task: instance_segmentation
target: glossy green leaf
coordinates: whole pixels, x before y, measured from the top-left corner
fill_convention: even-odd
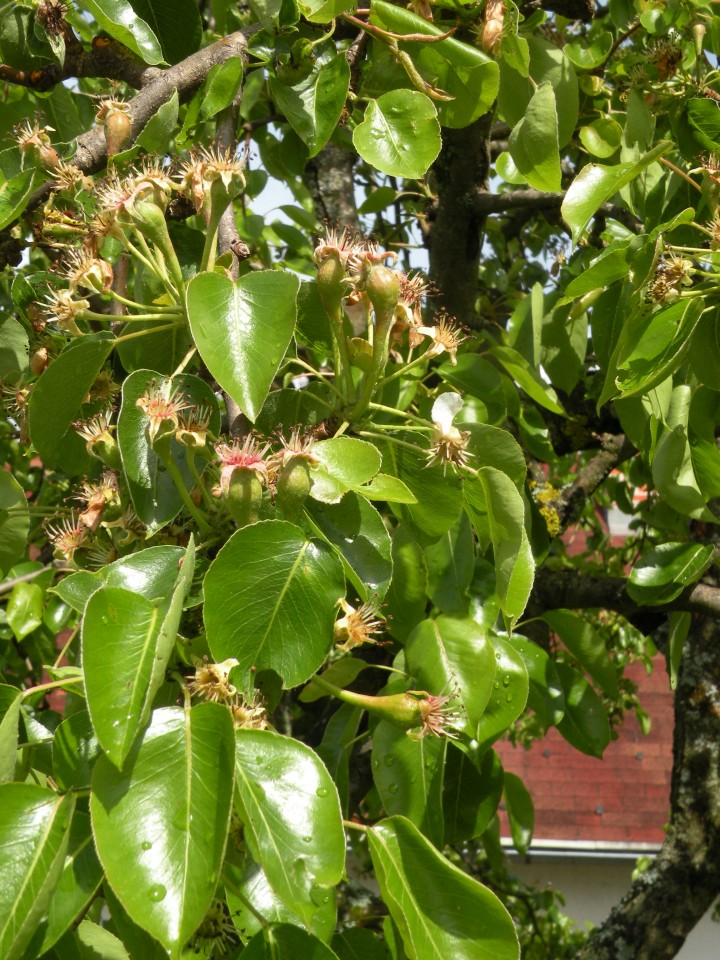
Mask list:
[[[112,350],[113,341],[105,337],[86,336],[71,342],[47,368],[33,388],[28,407],[28,416],[31,439],[45,466],[58,468],[72,477],[89,472],[93,461],[86,452],[85,442],[72,428],[71,423],[83,417],[82,407],[92,385]]]
[[[356,0],[298,0],[297,6],[299,11],[304,18],[313,23],[328,23],[344,12],[351,12],[358,8]]]
[[[622,353],[618,358],[616,384],[624,398],[646,393],[666,379],[680,366],[691,344],[691,338],[704,310],[704,303],[702,297],[672,304],[652,315],[625,344]]]
[[[202,36],[202,23],[196,3],[192,0],[128,0],[133,9],[151,29],[161,45],[164,60],[170,64],[177,63],[189,56],[199,48]]]
[[[402,481],[395,477],[381,473],[377,473],[370,482],[355,488],[357,493],[371,500],[378,500],[393,503],[413,504],[417,503],[417,498]]]
[[[381,459],[379,451],[373,444],[354,438],[342,436],[314,443],[312,452],[319,462],[311,468],[311,476],[313,481],[310,494],[314,499],[327,503],[338,503],[346,491],[361,486],[371,480],[380,469]]]
[[[78,711],[63,720],[56,729],[52,744],[53,772],[59,787],[65,791],[73,789],[81,790],[90,788],[93,766],[101,750],[88,713],[84,711]]]
[[[469,434],[467,449],[473,458],[472,463],[475,467],[482,466],[491,466],[504,473],[521,489],[524,484],[527,472],[526,462],[520,445],[507,430],[482,423],[468,423],[460,421],[458,427]]]
[[[539,645],[514,634],[510,641],[522,658],[528,673],[529,680],[528,707],[532,709],[542,726],[546,729],[559,723],[564,714],[564,691],[555,667],[555,662]]]
[[[244,944],[264,928],[257,916],[262,917],[265,922],[275,924],[287,923],[301,926],[302,919],[280,899],[272,888],[262,867],[253,860],[243,845],[243,851],[229,846],[223,868],[222,880],[232,920]],[[331,936],[337,920],[334,898],[324,896],[315,898],[321,900],[312,919],[311,932],[325,942]]]
[[[151,601],[139,593],[113,586],[103,586],[92,595],[86,606],[82,630],[82,654],[88,708],[99,743],[107,756],[116,767],[121,768],[137,735],[148,721],[154,697],[164,680],[166,668],[175,643],[184,601],[191,584],[194,570],[194,543],[191,537],[171,591],[165,597]]]
[[[461,615],[467,613],[470,600],[468,590],[473,579],[475,563],[475,551],[471,526],[466,514],[462,513],[456,524],[435,543],[428,546],[425,551],[428,569],[428,593],[432,601],[443,613]]]
[[[413,631],[405,642],[406,664],[414,679],[414,685],[436,695],[455,693],[461,703],[463,716],[467,722],[467,732],[474,738],[492,693],[496,666],[493,646],[482,627],[469,617],[463,619],[441,616],[422,621]]]
[[[370,851],[383,897],[401,933],[405,949],[412,960],[500,960],[519,960],[519,947],[512,919],[496,896],[485,887],[451,864],[404,817],[392,817],[379,823],[368,832]]]
[[[404,90],[400,89],[384,94],[375,100],[370,100],[366,108],[363,120],[353,129],[353,143],[361,158],[381,172],[389,175],[410,179],[422,177],[439,154],[441,143],[440,128],[435,107],[428,97],[416,90]]]
[[[73,960],[132,960],[123,944],[114,934],[104,927],[87,919],[83,919],[75,930],[65,935],[57,945],[55,953],[60,956],[73,956]]]
[[[628,257],[629,257],[628,243],[626,241],[619,244],[609,246],[593,262],[568,284],[565,293],[565,299],[570,300],[598,289],[608,287],[617,280],[627,276],[629,269]]]
[[[224,706],[206,702],[187,711],[173,706],[154,711],[151,723],[136,744],[120,772],[104,757],[99,758],[94,770],[90,806],[97,852],[111,886],[131,918],[164,946],[173,960],[181,955],[182,947],[201,922],[211,902],[222,863],[230,815],[233,790],[234,742],[231,715]]]
[[[558,192],[561,187],[561,173],[558,140],[558,125],[555,98],[552,86],[549,82],[543,82],[538,86],[528,104],[525,114],[514,127],[508,142],[508,149],[517,169],[532,187],[541,191]]]
[[[670,614],[669,621],[667,652],[667,668],[670,681],[670,689],[675,690],[677,686],[679,672],[683,649],[692,621],[692,615],[687,612],[679,612],[675,611]]]
[[[236,735],[236,801],[250,851],[257,862],[261,864],[269,882],[278,897],[310,926],[314,915],[343,876],[345,861],[345,840],[337,791],[329,773],[314,751],[296,740],[263,730],[239,729]]]
[[[613,44],[613,35],[608,31],[604,31],[595,37],[591,43],[585,42],[573,42],[566,44],[563,48],[564,53],[573,64],[583,70],[592,70],[600,66],[607,59]]]
[[[571,227],[573,243],[576,244],[584,232],[590,220],[602,204],[609,200],[625,186],[630,183],[669,149],[670,145],[667,141],[662,141],[636,161],[629,161],[613,166],[587,164],[580,172],[567,190],[561,209],[562,215],[567,224]]]
[[[21,699],[21,692],[18,688],[5,684],[0,684],[0,782],[10,781],[14,779],[18,738],[18,724],[20,715]]]
[[[330,663],[322,672],[322,677],[329,682],[340,688],[348,687],[368,665],[362,660],[349,656],[345,656]],[[300,694],[298,699],[304,703],[309,703],[330,695],[327,691],[311,680]]]
[[[532,839],[534,828],[534,808],[532,798],[520,777],[507,771],[504,775],[504,783],[503,790],[508,819],[515,848],[522,856],[526,855]]]
[[[146,22],[138,16],[130,3],[125,0],[84,0],[84,6],[97,23],[100,29],[105,31],[148,64],[155,65],[163,62],[163,53],[158,39]]]
[[[492,467],[481,467],[477,474],[484,493],[488,512],[489,530],[493,546],[497,588],[503,613],[510,623],[514,623],[524,611],[532,588],[535,566],[531,548],[524,528],[524,504],[518,490],[507,475]]]
[[[27,960],[43,954],[61,937],[88,906],[99,887],[104,873],[97,857],[93,841],[89,815],[79,810],[75,810],[70,828],[68,848],[62,871],[52,896],[46,918],[39,924],[27,952]]]
[[[428,467],[426,452],[420,449],[415,453],[407,448],[377,441],[383,457],[383,470],[401,480],[416,498],[417,504],[402,505],[399,509],[400,516],[411,525],[413,535],[418,542],[425,544],[435,541],[455,523],[462,507],[460,479],[453,474],[445,474],[439,465]],[[416,434],[406,434],[401,438],[411,442],[417,439]]]
[[[617,699],[619,695],[616,669],[610,657],[602,634],[593,627],[591,623],[579,615],[569,610],[555,610],[544,614],[543,618],[588,674],[609,697]]]
[[[566,664],[558,661],[556,668],[563,687],[565,698],[565,713],[563,719],[557,725],[557,729],[570,744],[583,753],[600,758],[610,739],[610,728],[608,719],[601,700],[583,676]]]
[[[289,85],[275,78],[270,79],[270,89],[275,102],[292,127],[308,148],[310,157],[315,156],[327,142],[335,128],[344,108],[350,81],[350,69],[345,56],[335,56],[327,62],[317,65],[308,76],[298,83]]]
[[[221,549],[209,569],[204,582],[205,601],[204,614],[208,643],[217,663],[234,656],[238,661],[248,690],[253,689],[251,668],[258,671],[272,669],[281,677],[286,688],[296,686],[308,679],[323,664],[332,644],[337,601],[344,593],[342,563],[324,543],[308,540],[298,527],[283,521],[264,521],[238,530]]]
[[[22,640],[43,623],[43,590],[37,583],[29,582],[21,582],[16,585],[11,592],[5,610],[7,622],[17,640]]]
[[[200,107],[200,118],[205,120],[210,119],[231,105],[240,87],[243,77],[243,63],[241,57],[232,57],[212,67],[208,73],[203,85]]]
[[[706,505],[708,498],[700,488],[693,464],[691,451],[685,427],[680,423],[673,428],[665,430],[658,442],[652,464],[652,477],[658,492],[669,505],[683,515],[710,522],[714,522],[716,518]]]
[[[353,927],[336,934],[331,941],[331,945],[339,960],[388,960],[388,953],[384,942],[371,929],[360,927]]]
[[[247,417],[255,422],[293,334],[297,315],[296,301],[299,285],[297,277],[285,271],[266,270],[245,275],[236,284],[220,273],[202,273],[191,280],[187,289],[187,310],[192,333],[202,359],[217,382],[239,405]]]
[[[480,837],[496,814],[501,799],[504,779],[503,767],[495,751],[491,749],[481,751],[475,743],[461,749],[457,744],[449,743],[444,780],[443,804],[446,842],[453,844]]]
[[[621,125],[610,117],[603,116],[580,128],[579,137],[586,149],[594,156],[604,159],[611,157],[620,147],[622,141],[623,129]]]
[[[149,441],[147,433],[148,417],[137,405],[137,400],[151,389],[176,389],[195,404],[209,407],[211,414],[209,426],[211,432],[218,434],[220,425],[220,416],[216,397],[208,384],[193,375],[181,374],[171,380],[149,370],[138,370],[128,376],[123,383],[121,411],[118,418],[117,439],[126,479],[135,511],[152,534],[174,518],[183,507],[184,500],[171,475]],[[170,455],[188,492],[196,482],[187,462],[188,455],[186,446],[170,440]],[[196,465],[201,474],[207,461],[199,460]]]
[[[0,471],[0,575],[5,574],[23,555],[30,524],[29,512],[25,492],[9,471]]]
[[[503,377],[494,365],[476,354],[468,353],[458,356],[456,365],[445,363],[437,369],[437,373],[448,383],[455,387],[463,395],[468,394],[481,400],[486,408],[489,422],[495,424],[502,422],[506,415],[506,404],[503,387]]]
[[[544,382],[537,371],[533,369],[519,352],[510,347],[496,346],[487,353],[496,359],[512,379],[535,401],[545,408],[556,414],[566,415],[553,388]]]
[[[166,960],[167,954],[164,948],[141,927],[136,924],[129,916],[113,892],[112,888],[106,880],[103,886],[103,896],[111,913],[113,929],[115,930],[130,954],[132,960],[137,957],[143,960]]]
[[[339,504],[327,504],[309,500],[306,509],[318,532],[337,549],[344,562],[346,573],[363,600],[374,598],[381,599],[385,596],[392,577],[391,538],[378,511],[364,499],[351,491],[346,494]]]
[[[360,721],[364,713],[361,708],[348,704],[341,704],[329,720],[325,728],[322,741],[317,748],[317,753],[326,766],[336,785],[343,815],[347,818],[349,811],[350,772],[350,759]]]
[[[643,605],[668,603],[680,595],[687,586],[698,580],[712,562],[714,548],[709,544],[704,546],[697,543],[663,543],[643,553],[634,566],[629,577],[627,587],[628,594],[637,602]]]
[[[446,739],[431,736],[415,739],[408,737],[405,731],[386,721],[380,721],[373,730],[372,745],[372,757],[373,779],[387,814],[407,817],[437,848],[442,849],[444,829],[442,804],[445,758],[447,743]]]
[[[578,84],[574,68],[562,50],[545,38],[528,35],[527,40],[530,57],[529,76],[524,77],[503,60],[499,62],[501,80],[498,98],[499,112],[513,128],[521,119],[538,86],[547,81],[553,88],[557,105],[559,146],[564,147],[573,136],[578,116]]]
[[[524,710],[527,702],[529,689],[529,678],[523,659],[510,640],[503,637],[495,636],[493,641],[496,670],[488,703],[477,729],[476,736],[478,743],[485,747],[498,739]]]
[[[401,49],[407,53],[422,79],[447,93],[453,99],[435,102],[442,127],[461,128],[467,126],[489,110],[498,92],[499,75],[497,65],[482,50],[450,37],[430,43],[402,41]],[[399,35],[408,34],[436,37],[444,31],[408,9],[393,5],[382,0],[374,0],[371,6],[370,23]],[[377,71],[379,87],[383,81],[392,89],[402,86],[410,86],[411,82],[404,70],[392,61],[390,52],[385,45],[375,43],[369,72]]]
[[[299,927],[286,924],[279,924],[265,929],[257,934],[245,949],[245,960],[296,960],[301,957],[305,960],[338,960],[336,954],[321,940]]]
[[[23,960],[26,948],[47,911],[63,868],[69,838],[74,799],[70,794],[62,796],[31,783],[0,783],[0,874],[3,878],[0,884],[0,955],[5,960]]]
[[[179,98],[176,89],[168,101],[163,103],[156,112],[148,121],[136,140],[136,144],[151,153],[165,153],[177,124],[179,109]],[[165,331],[157,336],[161,337],[176,338],[181,338],[186,331],[182,330]],[[142,346],[144,358],[157,355],[147,345],[147,340]],[[133,351],[124,352],[121,347],[120,351],[124,364],[126,357],[132,356]],[[132,329],[137,331],[138,325],[134,324]],[[167,344],[169,340],[163,340],[163,344]],[[145,365],[143,361],[139,366]]]
[[[386,599],[388,618],[388,629],[396,639],[403,643],[415,626],[424,618],[427,601],[427,582],[428,574],[424,551],[414,539],[405,525],[399,524],[392,533],[392,555],[394,575]]]
[[[29,169],[4,182],[0,183],[0,229],[3,229],[15,221],[27,205],[34,190],[42,177],[37,169]]]

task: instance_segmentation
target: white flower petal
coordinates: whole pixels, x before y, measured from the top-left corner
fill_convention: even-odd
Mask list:
[[[433,405],[432,412],[432,417],[433,421],[443,434],[448,434],[452,427],[453,420],[462,407],[464,402],[460,394],[451,392],[447,392],[440,395]]]

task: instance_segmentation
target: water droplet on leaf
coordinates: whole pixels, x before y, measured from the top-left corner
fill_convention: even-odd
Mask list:
[[[144,850],[150,850],[152,847],[152,843],[146,840],[141,843],[141,848]]]
[[[158,902],[162,901],[165,897],[167,893],[166,887],[161,884],[156,884],[151,887],[149,893],[150,900],[154,902]]]
[[[328,796],[328,789],[324,787],[319,787],[316,791],[316,795],[319,797],[323,798]]]
[[[390,794],[397,794],[399,787],[398,789],[398,784],[394,783],[390,783],[388,787],[388,790]]]

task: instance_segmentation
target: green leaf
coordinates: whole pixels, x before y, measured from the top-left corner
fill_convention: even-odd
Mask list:
[[[646,393],[673,374],[681,364],[691,344],[691,338],[704,310],[704,299],[699,298],[677,302],[656,312],[636,330],[635,335],[625,343],[622,353],[618,358],[616,384],[624,398]]]
[[[111,886],[130,917],[164,946],[173,960],[179,959],[183,946],[202,921],[210,905],[221,867],[229,823],[233,791],[234,741],[232,721],[228,709],[215,703],[203,703],[187,711],[173,706],[154,711],[151,724],[136,743],[122,771],[118,771],[105,757],[99,757],[94,770],[90,807],[97,852]]]
[[[66,932],[76,919],[82,915],[97,891],[103,878],[103,873],[94,848],[89,815],[79,810],[75,810],[70,828],[68,849],[61,873],[50,902],[47,916],[38,926],[27,953],[27,959],[43,955]]]
[[[428,569],[428,594],[433,603],[444,613],[462,615],[467,613],[470,600],[468,590],[473,579],[475,563],[475,552],[472,531],[467,515],[463,512],[454,526],[440,538],[438,542],[427,547],[425,551]]]
[[[488,351],[488,355],[494,357],[511,377],[528,395],[532,399],[545,408],[554,413],[565,416],[565,412],[562,407],[553,388],[546,384],[535,369],[531,367],[522,355],[516,350],[510,347],[500,346],[495,346]]]
[[[434,103],[420,91],[399,89],[382,95],[376,100],[370,100],[365,110],[364,119],[353,129],[353,143],[361,158],[383,173],[408,179],[415,179],[423,176],[437,157],[441,148],[440,128]]]
[[[476,738],[478,728],[491,696],[496,667],[493,645],[488,639],[483,628],[470,618],[459,619],[442,616],[420,622],[405,643],[406,664],[419,688],[438,695],[451,691],[456,692],[467,720],[467,733]]]
[[[344,13],[353,11],[357,9],[357,0],[298,0],[297,5],[298,11],[304,18],[313,23],[328,23]]]
[[[689,444],[685,427],[680,423],[675,427],[664,431],[658,442],[652,465],[652,477],[658,492],[669,505],[683,515],[710,522],[715,522],[717,518],[706,506],[707,498],[700,488],[693,465],[691,449]]]
[[[237,730],[235,764],[237,789],[236,802],[245,830],[245,836],[252,855],[263,868],[270,884],[279,898],[309,926],[325,897],[332,897],[332,888],[342,879],[345,863],[345,839],[338,796],[334,783],[319,757],[311,748],[291,738],[268,731],[246,729]]]
[[[14,779],[18,738],[18,724],[20,715],[21,699],[21,691],[15,687],[0,683],[0,782],[10,781]]]
[[[596,36],[590,44],[586,39],[583,43],[575,42],[566,44],[563,48],[564,53],[573,64],[582,70],[592,70],[600,66],[607,59],[613,44],[613,35],[608,31],[603,31]]]
[[[424,619],[427,600],[427,568],[423,550],[414,539],[404,524],[400,523],[392,532],[392,549],[393,577],[386,599],[389,614],[388,629],[401,643],[405,641],[415,625]]]
[[[349,686],[368,665],[363,661],[348,655],[330,663],[322,673],[322,677],[329,682],[341,688]],[[312,702],[330,695],[312,680],[300,694],[298,699],[304,703]]]
[[[43,623],[43,590],[37,583],[27,582],[21,582],[16,585],[11,592],[6,608],[7,623],[10,627],[17,640],[22,640]]]
[[[387,721],[380,721],[373,730],[372,745],[372,758],[373,778],[387,815],[401,815],[408,818],[437,848],[442,849],[444,828],[442,804],[444,767],[447,741],[437,737],[411,738],[402,730]]]
[[[212,375],[252,422],[256,420],[294,331],[297,313],[296,302],[299,285],[298,278],[289,272],[266,270],[247,275],[235,283],[219,273],[203,273],[192,279],[187,288],[187,306],[189,322],[199,353]]]
[[[415,504],[418,500],[405,484],[397,478],[383,473],[378,473],[369,483],[356,487],[356,492],[371,500],[379,500],[394,503]]]
[[[179,99],[177,89],[175,89],[171,97],[159,107],[156,113],[150,118],[137,138],[135,143],[150,153],[165,153],[168,149],[169,143],[177,124],[179,111]],[[153,355],[144,345],[145,357]],[[167,332],[176,335],[175,330]],[[133,325],[133,330],[137,330],[137,325]]]
[[[495,651],[496,669],[490,697],[475,736],[481,748],[485,748],[496,740],[506,731],[525,708],[527,702],[529,689],[529,678],[523,659],[510,640],[496,635],[492,640]]]
[[[275,670],[287,689],[303,683],[322,665],[332,645],[337,602],[344,593],[342,565],[332,551],[321,542],[307,540],[300,529],[288,522],[270,520],[239,529],[221,549],[209,569],[204,582],[205,603],[204,616],[208,643],[217,663],[232,657],[237,659],[248,691],[253,687],[251,670]]]
[[[614,282],[628,275],[629,269],[628,256],[629,258],[628,241],[610,246],[599,255],[593,262],[568,284],[563,301],[570,300],[584,295],[595,290],[608,287]]]
[[[451,37],[433,42],[402,42],[402,49],[411,59],[413,65],[423,80],[446,92],[452,99],[448,101],[437,101],[438,118],[443,127],[462,128],[472,123],[490,109],[498,93],[499,75],[497,66],[490,57],[476,47]],[[409,34],[437,37],[444,31],[411,11],[380,0],[374,0],[371,6],[370,23],[398,35]],[[394,62],[387,46],[376,42],[373,47],[373,57],[369,68],[372,93],[384,90],[410,86],[410,79],[402,68]],[[374,71],[377,82],[372,84]]]
[[[486,829],[496,814],[503,790],[504,774],[502,765],[494,749],[480,750],[477,744],[462,748],[450,742],[448,748],[444,782],[443,806],[445,821],[445,842],[454,844],[479,837]]]
[[[125,46],[147,64],[155,65],[163,62],[163,53],[158,39],[146,22],[138,16],[130,3],[125,0],[84,0],[84,6],[97,23],[99,28]]]
[[[0,183],[0,229],[3,229],[16,220],[25,208],[34,190],[42,178],[41,173],[36,169],[29,169],[8,180],[3,179]]]
[[[704,546],[696,543],[664,543],[643,553],[632,569],[627,584],[627,592],[638,604],[665,604],[679,596],[687,586],[698,580],[712,562],[714,548],[709,544]]]
[[[15,563],[23,557],[30,524],[29,511],[25,492],[9,471],[0,471],[0,575],[6,574]]]
[[[174,647],[185,597],[191,585],[194,569],[194,544],[191,538],[171,593],[154,603],[135,591],[104,585],[92,595],[86,606],[82,632],[82,655],[88,708],[99,743],[110,761],[121,769],[137,735],[148,721],[154,697],[164,680],[167,665]]]
[[[349,796],[350,788],[349,763],[360,721],[364,713],[361,708],[348,704],[341,704],[328,721],[320,744],[317,749],[317,753],[326,766],[336,785],[341,805],[343,816],[347,817],[349,812]]]
[[[130,956],[121,941],[107,929],[87,919],[83,919],[76,930],[68,934],[58,943],[56,953],[65,956],[71,955],[78,960],[131,960]]]
[[[514,623],[523,613],[532,588],[535,566],[531,548],[524,528],[524,504],[519,492],[508,476],[493,467],[481,467],[478,471],[478,477],[484,493],[488,512],[490,538],[493,546],[497,588],[503,613],[510,623]]]
[[[524,77],[502,59],[499,64],[501,81],[498,97],[499,111],[513,128],[521,120],[537,88],[544,82],[549,82],[554,92],[557,106],[558,122],[558,141],[561,148],[569,142],[574,133],[578,116],[578,84],[574,68],[562,50],[544,38],[528,35],[527,40],[530,55],[529,76]]]
[[[674,691],[677,687],[678,677],[683,649],[692,621],[692,615],[687,612],[679,612],[675,611],[670,614],[669,621],[667,653],[667,666],[670,682],[670,688]]]
[[[199,49],[202,38],[202,23],[195,0],[130,0],[131,6],[152,30],[162,46],[163,59],[170,64],[178,63]]]
[[[586,149],[594,156],[604,159],[611,157],[621,147],[623,132],[623,128],[618,122],[607,116],[602,116],[591,123],[580,128],[579,137]]]
[[[264,929],[258,933],[244,950],[245,955],[244,960],[296,960],[301,957],[305,960],[338,960],[336,954],[318,938],[299,927],[288,924],[278,924]]]
[[[559,723],[563,716],[565,707],[563,689],[552,658],[538,645],[515,634],[511,639],[512,644],[522,658],[528,673],[529,681],[528,707],[531,708],[542,725],[546,729]]]
[[[609,697],[616,699],[620,696],[616,669],[610,657],[602,635],[584,618],[570,610],[555,610],[544,614],[543,618],[557,635],[587,673]]]
[[[557,725],[557,729],[570,744],[585,754],[600,758],[610,739],[610,728],[608,719],[601,700],[584,677],[575,670],[562,662],[556,662],[556,669],[561,681],[565,697],[565,713],[563,719]]]
[[[51,362],[34,387],[28,404],[28,418],[31,439],[45,466],[60,469],[71,477],[88,473],[94,462],[86,451],[85,441],[73,430],[71,424],[82,416],[82,408],[87,395],[113,348],[113,341],[103,336],[85,336],[71,342],[55,360]]]
[[[371,480],[378,473],[382,461],[380,453],[373,444],[354,438],[340,436],[313,444],[312,454],[320,462],[312,467],[311,476],[313,481],[310,493],[311,497],[325,503],[338,503],[348,490],[359,487]]]
[[[0,783],[0,874],[3,879],[0,885],[0,955],[5,960],[23,960],[26,949],[47,910],[64,865],[74,804],[73,795],[60,796],[35,784],[25,783]]]
[[[101,750],[88,713],[84,711],[78,711],[62,721],[56,729],[52,744],[53,772],[59,787],[65,791],[74,789],[81,790],[90,788],[93,766]]]
[[[516,775],[507,771],[504,775],[504,784],[503,789],[508,819],[515,848],[522,856],[526,855],[532,839],[534,827],[534,808],[532,798],[521,779]]]
[[[446,381],[463,394],[467,393],[481,400],[487,409],[489,421],[496,424],[504,420],[506,416],[506,405],[503,387],[503,378],[494,365],[476,354],[466,353],[457,357],[457,364],[445,363],[435,371]]]
[[[390,584],[392,573],[391,542],[390,536],[378,511],[364,499],[350,491],[339,504],[326,504],[310,501],[306,503],[306,509],[317,529],[327,541],[335,547],[343,559],[346,573],[363,600],[384,598]]]
[[[12,384],[18,382],[20,375],[28,367],[29,341],[28,334],[23,324],[7,313],[4,317],[0,317],[0,377]]]
[[[324,63],[315,65],[310,75],[297,84],[289,85],[275,78],[270,78],[270,88],[273,99],[288,122],[309,149],[309,157],[315,156],[328,141],[342,114],[347,96],[350,80],[350,69],[345,56],[338,55]]]
[[[177,389],[192,403],[209,407],[211,414],[209,428],[211,433],[218,434],[220,426],[220,415],[217,400],[210,386],[197,377],[183,373],[170,380],[151,370],[137,370],[123,381],[122,401],[117,428],[117,440],[129,491],[136,513],[152,534],[172,520],[184,506],[184,500],[172,477],[152,446],[147,435],[148,417],[137,405],[137,400],[151,388]],[[187,448],[171,439],[170,454],[188,492],[195,484],[195,478],[187,463],[188,455]],[[202,474],[207,462],[199,459],[198,470]]]
[[[566,193],[561,209],[563,218],[571,228],[573,244],[577,244],[590,220],[602,204],[609,200],[666,152],[670,148],[669,141],[662,141],[637,161],[630,161],[613,166],[606,166],[595,164],[587,164],[575,178]]]
[[[527,472],[526,461],[521,447],[508,431],[483,423],[467,423],[461,421],[458,425],[460,429],[469,433],[468,450],[472,455],[474,464],[493,467],[507,475],[518,488],[523,488]]]
[[[362,927],[352,927],[344,930],[332,937],[331,945],[339,960],[389,960],[385,944],[373,931]]]
[[[541,191],[558,192],[561,188],[561,171],[558,141],[558,125],[555,98],[552,86],[549,82],[542,82],[534,93],[527,107],[525,114],[514,127],[508,142],[508,150],[518,170],[532,187]]]
[[[497,897],[493,893],[449,862],[404,817],[390,817],[368,831],[369,847],[383,897],[401,933],[405,949],[412,960],[514,960],[519,959],[519,947],[512,919]]]
[[[200,107],[200,118],[204,120],[210,119],[231,105],[238,91],[243,79],[243,63],[241,57],[232,57],[212,67],[208,73],[203,85]]]

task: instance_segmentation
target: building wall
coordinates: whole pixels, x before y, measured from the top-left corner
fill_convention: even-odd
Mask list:
[[[512,857],[511,871],[523,881],[539,886],[551,886],[564,895],[566,903],[564,911],[582,927],[587,922],[598,924],[605,918],[629,887],[635,863],[633,858],[623,859],[608,857],[555,856],[531,855],[529,863]],[[709,912],[692,932],[681,951],[677,955],[678,960],[715,960],[720,957],[720,924],[713,922]]]

